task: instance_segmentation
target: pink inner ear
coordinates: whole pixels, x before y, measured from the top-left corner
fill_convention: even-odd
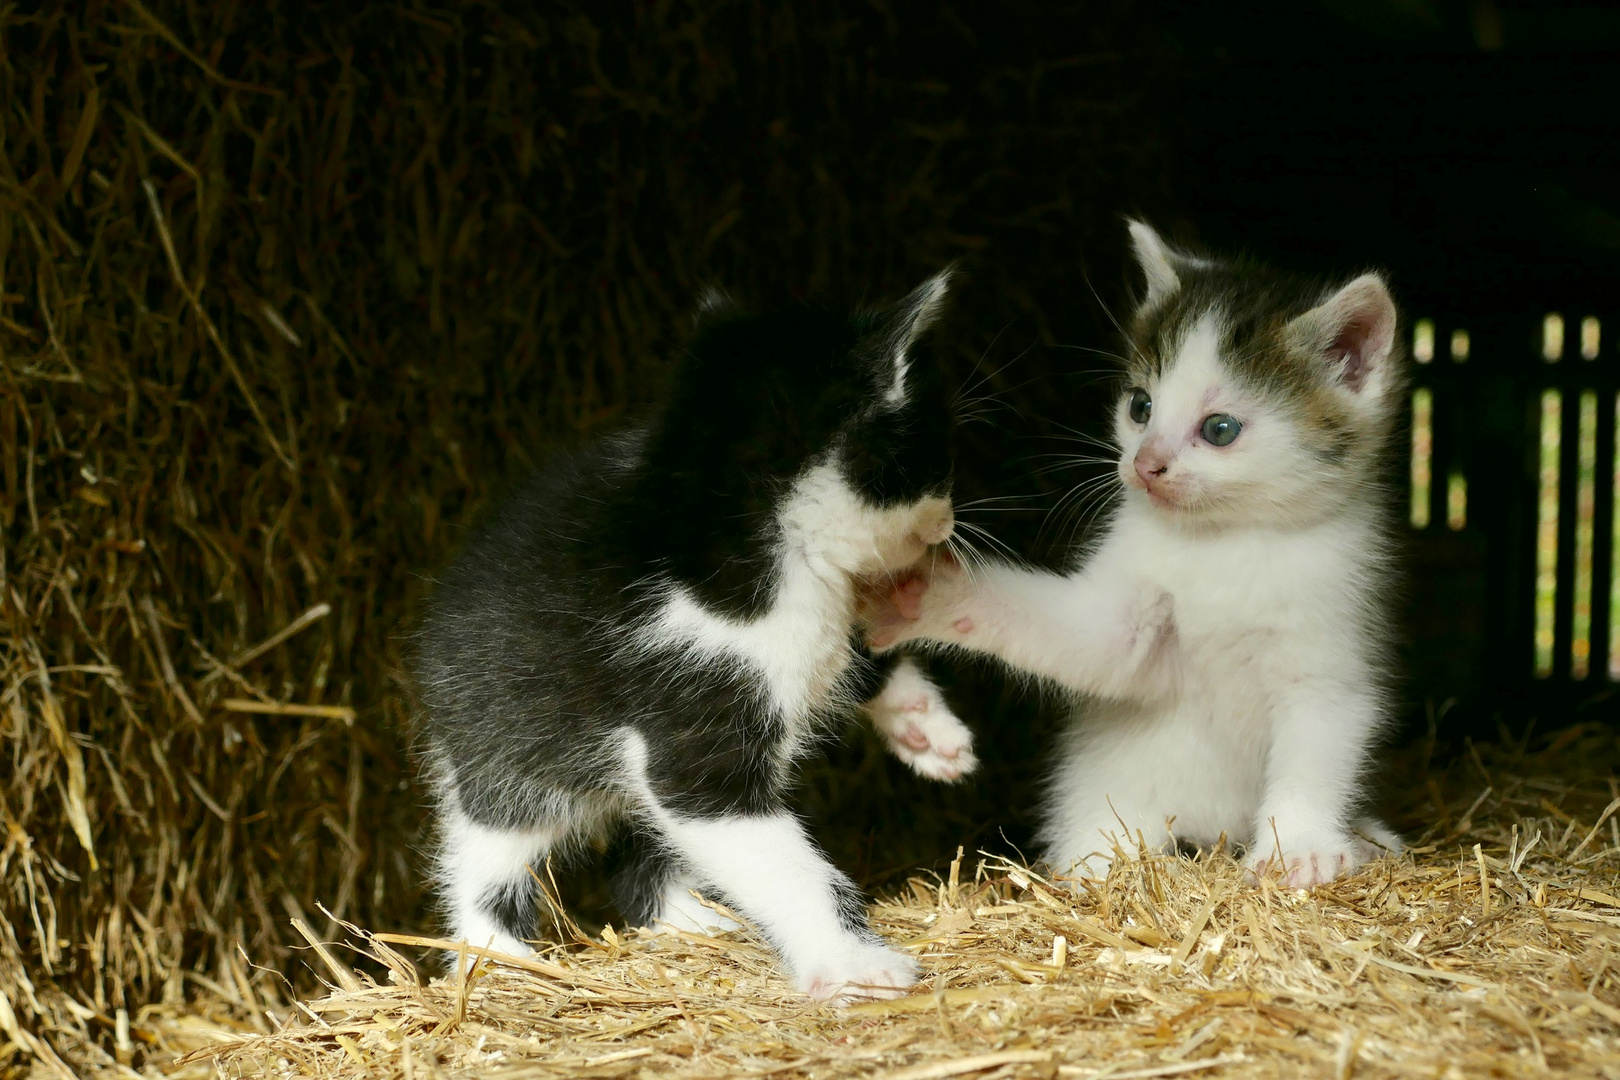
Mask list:
[[[1339,378],[1351,391],[1360,392],[1367,382],[1372,369],[1386,357],[1393,345],[1395,316],[1386,294],[1383,305],[1373,303],[1360,305],[1359,310],[1353,310],[1338,330],[1326,351],[1327,359],[1339,366]]]
[[[1388,360],[1394,345],[1396,311],[1385,284],[1377,275],[1368,273],[1361,276],[1342,288],[1326,302],[1296,319],[1300,343],[1310,342],[1309,348],[1322,348],[1321,356],[1336,369],[1334,373],[1341,384],[1359,394],[1373,381],[1376,370]],[[1317,345],[1328,332],[1332,335],[1325,347]]]
[[[1359,391],[1362,387],[1369,369],[1369,356],[1376,327],[1368,324],[1366,320],[1354,317],[1342,327],[1327,350],[1328,358],[1340,366],[1340,377],[1344,384],[1353,390]]]

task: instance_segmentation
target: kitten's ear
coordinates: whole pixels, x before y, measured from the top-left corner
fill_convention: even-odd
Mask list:
[[[1378,399],[1387,383],[1395,341],[1397,310],[1385,280],[1377,273],[1368,273],[1352,280],[1315,308],[1299,316],[1288,325],[1287,332],[1295,345],[1323,357],[1338,384],[1358,395]]]
[[[880,316],[877,330],[882,368],[878,377],[886,386],[883,397],[892,402],[904,402],[906,395],[906,377],[912,346],[937,320],[943,311],[954,267],[948,267],[925,282]]]
[[[905,353],[914,342],[936,322],[944,308],[954,267],[947,267],[915,289],[892,308],[886,329],[896,361],[903,362]]]
[[[1145,276],[1147,291],[1141,303],[1144,308],[1154,307],[1164,299],[1179,290],[1181,282],[1174,263],[1179,256],[1167,245],[1153,228],[1141,220],[1129,219],[1128,227],[1132,245]]]

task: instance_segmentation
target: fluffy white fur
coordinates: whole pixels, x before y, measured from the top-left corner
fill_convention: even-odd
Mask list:
[[[927,582],[903,588],[873,640],[929,639],[991,654],[1082,694],[1052,779],[1041,837],[1046,859],[1061,870],[1101,874],[1119,849],[1225,839],[1247,847],[1249,867],[1301,888],[1331,880],[1400,842],[1387,828],[1361,815],[1362,779],[1370,748],[1387,715],[1381,617],[1370,599],[1389,571],[1378,508],[1359,477],[1336,473],[1312,450],[1294,407],[1235,377],[1220,349],[1222,312],[1217,305],[1191,322],[1149,386],[1153,408],[1147,424],[1132,421],[1128,392],[1114,415],[1123,493],[1103,539],[1079,571],[1065,577],[1002,565],[967,571],[948,565]],[[1353,421],[1381,424],[1392,384],[1394,308],[1382,280],[1370,274],[1349,283],[1287,326],[1288,340],[1322,359],[1326,391]],[[1147,307],[1162,303],[1180,287],[1175,258],[1145,225],[1132,231],[1148,277]],[[1241,436],[1225,447],[1199,437],[1203,419],[1219,412],[1241,419]]]
[[[694,894],[699,891],[699,883],[694,879],[685,879],[672,882],[667,886],[662,899],[661,917],[653,930],[658,931],[682,931],[704,934],[725,933],[742,928],[740,924],[699,901]]]
[[[796,756],[819,714],[830,705],[851,706],[853,702],[832,702],[828,694],[847,662],[849,631],[857,616],[857,580],[898,571],[917,561],[930,545],[945,541],[953,532],[954,516],[948,498],[928,498],[913,507],[875,509],[862,502],[831,466],[819,466],[799,479],[781,515],[783,537],[778,564],[775,602],[761,618],[741,621],[709,610],[685,590],[672,587],[652,623],[636,635],[636,645],[652,650],[683,649],[700,661],[744,664],[757,676],[772,705],[797,737],[783,747],[788,757]],[[967,730],[945,707],[942,696],[914,666],[903,663],[902,685],[916,692],[920,685],[963,735]],[[888,736],[887,712],[870,711],[881,732]]]

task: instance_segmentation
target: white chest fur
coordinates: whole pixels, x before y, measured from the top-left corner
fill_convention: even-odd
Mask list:
[[[1368,661],[1368,620],[1375,617],[1367,601],[1379,591],[1372,575],[1384,551],[1375,529],[1352,519],[1336,518],[1307,529],[1246,529],[1194,534],[1165,521],[1149,507],[1126,507],[1097,557],[1124,573],[1161,588],[1173,596],[1178,635],[1193,673],[1217,674],[1220,668],[1249,658],[1279,675],[1354,677]]]

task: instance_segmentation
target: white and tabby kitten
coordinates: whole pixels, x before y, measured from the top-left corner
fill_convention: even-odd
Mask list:
[[[1390,715],[1391,627],[1384,603],[1394,577],[1388,499],[1381,479],[1403,387],[1395,305],[1383,278],[1371,272],[1334,287],[1303,282],[1246,261],[1221,261],[1175,251],[1144,223],[1129,228],[1148,288],[1128,327],[1122,387],[1113,416],[1121,489],[1101,539],[1064,577],[1000,564],[966,571],[949,564],[897,591],[873,632],[877,643],[921,637],[989,654],[1081,693],[1051,781],[1041,834],[1046,859],[1061,870],[1101,874],[1121,847],[1229,840],[1247,848],[1248,866],[1297,887],[1330,881],[1400,841],[1364,812],[1364,777],[1371,748]]]

